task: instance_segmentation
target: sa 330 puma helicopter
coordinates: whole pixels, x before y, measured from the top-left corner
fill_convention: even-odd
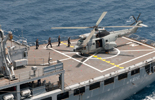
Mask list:
[[[93,52],[100,50],[104,50],[105,52],[109,52],[108,51],[113,49],[113,48],[117,47],[117,45],[115,41],[117,40],[117,38],[127,35],[135,33],[139,27],[143,27],[141,26],[147,27],[147,25],[142,24],[142,21],[138,20],[140,16],[140,13],[139,16],[138,15],[137,19],[133,16],[132,16],[134,19],[136,21],[129,26],[108,26],[98,27],[99,24],[102,20],[106,14],[108,12],[103,12],[100,17],[96,23],[96,25],[92,27],[52,27],[52,29],[80,29],[93,28],[93,29],[90,33],[81,35],[79,36],[80,38],[74,48],[73,51],[78,52],[81,54]],[[130,29],[126,29],[122,30],[109,32],[104,29],[107,28],[119,28],[122,27],[131,27]],[[135,24],[135,26],[131,26],[134,24]]]

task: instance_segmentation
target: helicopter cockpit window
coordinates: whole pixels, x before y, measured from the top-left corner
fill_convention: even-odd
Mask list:
[[[86,38],[80,38],[82,39],[78,40],[77,45],[81,45]]]
[[[110,34],[108,31],[104,30],[100,31],[98,31],[100,32],[96,34],[96,38],[102,37],[106,36]]]

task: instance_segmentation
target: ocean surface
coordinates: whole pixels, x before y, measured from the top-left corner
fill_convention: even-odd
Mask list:
[[[94,26],[96,22],[102,13],[103,11],[107,11],[107,14],[99,25],[100,26],[114,26],[129,25],[134,22],[133,18],[130,16],[135,15],[136,19],[140,12],[141,14],[139,20],[142,20],[144,24],[150,26],[146,28],[139,28],[136,34],[146,38],[151,39],[155,41],[155,0],[0,0],[0,24],[2,29],[7,33],[7,31],[12,31],[14,35],[26,38],[29,43],[33,43],[37,38],[41,41],[46,40],[51,37],[53,42],[58,40],[56,39],[60,34],[62,40],[66,40],[70,36],[72,40],[78,37],[78,35],[90,32],[92,29],[83,29],[79,30],[74,29],[70,30],[52,30],[51,27],[55,27],[86,26]],[[130,97],[125,100],[155,100],[155,82],[150,85],[146,87],[142,90]],[[125,28],[109,28],[105,30],[111,31],[118,30]]]

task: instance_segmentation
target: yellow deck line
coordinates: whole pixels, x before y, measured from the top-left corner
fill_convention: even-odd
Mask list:
[[[63,42],[60,42],[63,44],[67,46],[68,46],[68,44]],[[69,46],[73,48],[75,47],[73,46]]]
[[[93,55],[93,57],[94,57],[107,63],[117,67],[121,69],[125,68],[123,67],[119,67],[121,66],[114,64],[116,63],[110,63],[112,62],[105,60],[107,59],[101,59],[103,58],[96,56],[98,55]]]

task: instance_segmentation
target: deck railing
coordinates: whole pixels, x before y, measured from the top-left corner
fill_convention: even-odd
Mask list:
[[[27,39],[26,38],[14,35],[13,36],[13,40],[17,42],[18,43],[22,44],[27,45]]]

